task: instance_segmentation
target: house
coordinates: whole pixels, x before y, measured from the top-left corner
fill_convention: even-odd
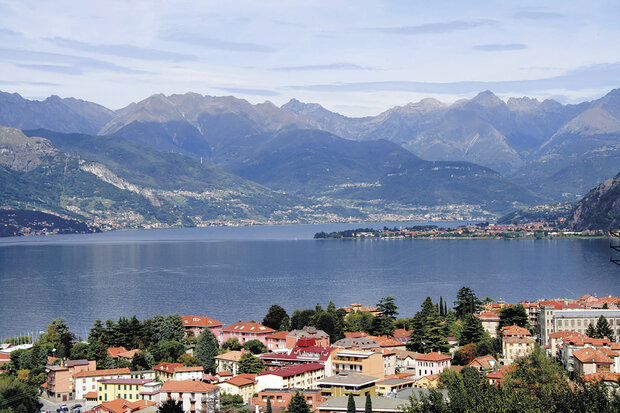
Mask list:
[[[140,394],[143,389],[143,384],[152,382],[150,381],[138,379],[102,379],[98,381],[98,401],[102,402],[114,400],[120,398],[130,401],[131,402],[143,399]]]
[[[274,330],[259,323],[251,322],[237,322],[222,329],[220,344],[231,338],[235,338],[242,344],[251,340],[260,340],[266,347],[267,343],[266,337],[272,334],[276,330]]]
[[[293,348],[286,353],[264,353],[258,356],[264,363],[268,371],[290,365],[310,363],[319,363],[324,365],[327,373],[332,371],[331,354],[335,349],[331,347],[305,346],[306,345]],[[303,339],[297,342],[299,344],[306,344],[307,342]]]
[[[174,368],[173,373],[173,380],[179,381],[188,380],[202,380],[204,369],[200,366],[195,366],[187,367],[183,366]]]
[[[217,372],[230,372],[232,376],[237,375],[239,367],[238,366],[240,360],[243,354],[247,352],[246,350],[242,350],[238,351],[229,351],[225,353],[215,356],[214,358]]]
[[[142,385],[142,389],[139,394],[140,394],[140,399],[143,400],[151,401],[155,402],[159,401],[159,392],[160,394],[162,384],[157,381],[148,381]]]
[[[317,380],[325,378],[325,365],[318,363],[304,363],[304,364],[288,366],[283,368],[269,371],[263,371],[257,375],[257,390],[261,391],[267,388],[315,388]]]
[[[531,354],[534,350],[536,340],[527,329],[514,324],[510,326],[506,326],[501,329],[502,337],[503,360],[505,364],[510,365],[518,357],[523,357]]]
[[[316,382],[316,386],[321,390],[321,395],[327,398],[338,397],[350,394],[361,396],[365,396],[369,394],[372,396],[376,394],[376,382],[380,380],[379,378],[358,373],[348,372],[344,372],[332,376],[321,379]]]
[[[451,357],[437,352],[431,352],[416,357],[416,371],[414,377],[417,379],[430,375],[439,374],[445,370],[450,368],[451,364]]]
[[[476,357],[467,365],[474,368],[480,372],[487,372],[495,370],[499,367],[499,362],[491,355],[486,355],[484,356]]]
[[[153,369],[155,372],[157,380],[163,383],[169,380],[174,380],[174,372],[176,368],[184,367],[183,364],[175,363],[162,362],[153,367]]]
[[[416,370],[416,358],[423,355],[422,353],[400,350],[393,350],[396,358],[396,373],[406,373],[415,374]]]
[[[505,378],[508,373],[514,370],[514,366],[510,365],[501,365],[498,370],[493,371],[486,374],[486,377],[491,385],[500,386],[502,385]]]
[[[226,394],[239,395],[243,398],[244,403],[249,403],[254,394],[257,392],[257,386],[256,375],[252,374],[240,374],[218,384],[222,392]]]
[[[118,354],[118,359],[119,359],[131,362],[136,354],[141,353],[141,349],[134,349],[119,353]]]
[[[600,316],[604,316],[608,321],[616,336],[620,336],[620,310],[616,309],[582,309],[566,308],[566,306],[559,305],[559,309],[554,305],[541,306],[538,325],[541,344],[545,347],[549,342],[549,335],[554,332],[562,330],[569,330],[584,334],[590,324],[595,326]]]
[[[397,329],[393,331],[392,337],[393,339],[402,343],[406,344],[409,340],[412,333],[413,332],[408,330],[402,329]]]
[[[320,389],[302,389],[289,388],[285,389],[265,389],[259,392],[256,396],[251,399],[251,405],[262,407],[266,407],[268,399],[272,407],[284,409],[288,406],[292,397],[298,392],[303,396],[306,402],[314,412],[315,406],[319,405],[327,399],[322,396]]]
[[[420,378],[415,381],[414,387],[418,388],[433,389],[438,387],[440,374],[436,373],[437,374],[431,374]]]
[[[209,329],[219,341],[223,325],[224,324],[220,322],[205,316],[181,316],[182,320],[185,330],[185,335],[186,337],[190,336],[199,337],[205,329]]]
[[[330,336],[322,330],[319,330],[314,327],[310,326],[306,326],[302,329],[298,330],[294,330],[290,332],[286,335],[286,348],[293,348],[299,345],[298,342],[299,340],[308,339],[313,339],[314,341],[311,345],[322,347],[330,347]]]
[[[110,347],[106,349],[106,351],[109,357],[113,359],[118,359],[120,353],[125,353],[128,351],[125,347],[121,346],[122,347]]]
[[[620,371],[615,371],[615,370],[620,354],[610,349],[597,349],[590,347],[583,348],[573,351],[572,355],[574,359],[574,371],[579,375],[583,375],[595,373],[620,373]]]
[[[371,396],[372,409],[373,413],[399,413],[403,411],[405,406],[408,405],[408,401],[396,398]],[[336,413],[347,412],[349,396],[341,396],[326,400],[317,407],[316,411],[320,413]],[[354,396],[355,408],[356,412],[364,412],[365,410],[366,397],[358,396]]]
[[[416,382],[412,375],[407,378],[388,378],[381,380],[376,383],[376,390],[378,394],[384,395],[388,393],[392,393],[408,388],[413,387]]]
[[[127,379],[131,378],[131,374],[129,368],[120,368],[116,369],[108,369],[84,371],[78,373],[74,376],[74,380],[76,399],[81,399],[86,398],[86,394],[97,393],[98,389],[98,381],[104,379],[119,379],[123,378]]]
[[[96,406],[92,409],[87,411],[87,413],[130,413],[144,411],[146,412],[148,407],[152,407],[156,405],[156,402],[146,401],[137,401],[131,402],[121,398],[105,402],[104,402]],[[149,411],[157,411],[152,409]]]
[[[275,352],[282,351],[287,349],[287,339],[288,331],[279,331],[266,336],[266,346],[269,351]]]
[[[201,381],[191,381],[193,380],[179,381],[169,380],[163,384],[160,393],[160,404],[169,399],[177,401],[182,401],[183,405],[183,411],[187,412],[189,411],[197,413],[214,413],[220,411],[220,388],[214,385],[205,383]]]
[[[359,303],[354,303],[347,307],[340,307],[346,311],[347,315],[351,313],[352,312],[369,312],[375,317],[380,315],[381,313],[382,312],[375,307],[367,306],[363,306]]]
[[[590,337],[577,333],[573,332],[573,334],[557,338],[556,351],[557,356],[562,363],[565,369],[570,372],[574,371],[574,362],[573,351],[586,348],[595,348],[599,349],[606,348],[611,348],[611,343],[607,338],[601,339],[590,338]],[[554,338],[551,338],[550,342],[554,344]],[[555,333],[551,333],[550,337],[554,336]]]
[[[475,315],[481,322],[483,329],[488,332],[491,337],[496,338],[497,336],[497,330],[499,327],[500,319],[497,313],[489,311],[483,311]]]
[[[75,392],[74,379],[75,375],[82,372],[91,371],[96,369],[96,361],[92,360],[63,360],[60,365],[47,366],[46,369],[47,376],[46,380],[47,386],[46,390],[47,396],[57,401],[66,401],[75,399]]]
[[[383,354],[381,353],[365,350],[359,350],[339,349],[332,352],[331,356],[332,372],[333,375],[341,373],[353,372],[374,377],[381,379],[385,377]]]

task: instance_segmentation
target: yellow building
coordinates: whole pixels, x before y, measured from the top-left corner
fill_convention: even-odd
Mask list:
[[[114,400],[120,398],[122,398],[131,402],[143,399],[140,394],[143,389],[144,384],[153,382],[151,380],[133,379],[104,379],[98,381],[98,400],[101,402]]]
[[[376,378],[381,379],[385,377],[384,361],[384,355],[378,352],[359,350],[340,349],[333,352],[331,356],[332,360],[332,373],[335,374],[352,372],[364,375],[372,376]]]
[[[341,373],[336,375],[324,378],[316,382],[317,387],[321,390],[321,396],[327,398],[338,397],[350,394],[357,396],[364,396],[368,394],[372,396],[376,396],[376,388],[375,383],[380,380],[378,378],[356,373]]]
[[[221,389],[222,393],[234,395],[240,395],[245,403],[249,403],[256,392],[257,394],[257,384],[254,374],[242,374],[233,377],[226,381],[216,384]]]

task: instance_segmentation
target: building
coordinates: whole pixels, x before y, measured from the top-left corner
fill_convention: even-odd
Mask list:
[[[265,389],[262,391],[258,392],[257,396],[252,398],[251,403],[252,406],[266,407],[268,399],[272,407],[279,408],[283,410],[288,407],[289,404],[292,397],[298,392],[303,396],[306,402],[314,412],[315,408],[327,399],[321,396],[321,389],[302,389],[288,388],[286,389]]]
[[[375,307],[369,306],[363,306],[359,303],[354,303],[347,307],[340,307],[346,311],[347,315],[351,313],[352,312],[369,312],[375,317],[380,315],[381,313],[382,312]]]
[[[257,386],[256,375],[252,374],[240,374],[218,384],[223,394],[240,395],[243,399],[244,403],[249,403],[254,395],[257,391]]]
[[[499,327],[500,319],[497,313],[489,311],[484,311],[475,315],[481,322],[483,328],[491,337],[496,338],[497,336],[497,331]]]
[[[396,373],[409,373],[415,375],[417,363],[416,358],[421,356],[424,354],[416,352],[399,350],[394,350],[395,357],[396,361]]]
[[[365,350],[358,350],[340,349],[332,352],[331,356],[332,374],[335,375],[341,373],[353,372],[382,379],[385,375],[383,355],[382,353]],[[394,360],[394,365],[396,364]]]
[[[376,393],[376,383],[380,380],[379,378],[352,372],[345,373],[341,373],[316,381],[317,388],[321,389],[321,394],[323,397],[330,398],[344,396],[352,393],[355,396],[365,396],[369,393],[373,397]]]
[[[58,401],[64,401],[73,400],[75,396],[74,376],[80,373],[96,369],[96,361],[92,360],[69,360],[62,361],[60,365],[47,366],[46,371],[47,375],[46,380],[47,386],[46,390],[48,397]]]
[[[98,381],[98,401],[100,402],[111,401],[120,398],[133,402],[132,401],[142,400],[141,393],[143,389],[143,384],[152,382],[147,380],[137,379],[102,379]]]
[[[141,400],[144,400],[156,402],[159,401],[159,396],[161,389],[162,383],[155,381],[149,381],[144,383],[141,390],[140,395]]]
[[[335,349],[331,347],[320,347],[312,345],[310,346],[299,346],[292,349],[285,353],[264,353],[259,356],[264,363],[267,370],[271,370],[280,368],[291,365],[310,363],[319,363],[324,365],[327,373],[332,371],[331,354]],[[299,344],[305,344],[300,340]]]
[[[534,350],[536,340],[527,329],[516,325],[506,326],[501,329],[502,335],[502,342],[503,358],[504,364],[512,364],[517,357],[522,357],[531,354]]]
[[[238,375],[239,366],[239,362],[244,353],[248,352],[244,350],[238,351],[234,350],[219,355],[214,357],[217,372],[230,372],[232,376]]]
[[[169,380],[174,380],[174,375],[175,369],[185,367],[180,363],[174,363],[162,362],[153,367],[154,372],[155,370],[156,380],[157,380],[163,383]]]
[[[381,395],[384,395],[388,393],[394,393],[401,390],[408,388],[414,387],[416,380],[411,376],[408,378],[387,378],[376,383],[376,392]]]
[[[271,335],[274,331],[274,330],[259,323],[245,322],[237,322],[222,329],[220,344],[231,338],[235,338],[242,344],[251,340],[259,340],[267,347],[267,336]]]
[[[383,397],[371,397],[372,409],[373,413],[399,413],[403,411],[405,406],[409,404],[407,400],[397,398]],[[342,396],[326,400],[317,407],[315,411],[322,413],[336,413],[347,412],[348,402],[348,396]],[[365,410],[366,397],[356,396],[358,397],[354,397],[356,412],[364,412]]]
[[[550,341],[552,344],[556,343],[556,355],[563,365],[568,372],[574,371],[574,362],[573,351],[585,348],[611,348],[611,343],[607,338],[603,339],[594,339],[579,333],[571,332],[572,334],[559,337],[554,337],[557,333],[550,334]]]
[[[325,378],[325,365],[318,363],[304,363],[304,364],[288,366],[280,369],[260,372],[257,376],[257,390],[261,391],[267,388],[306,388],[308,389],[315,388],[317,380]]]
[[[132,377],[129,368],[120,368],[118,369],[108,369],[84,371],[78,373],[74,376],[74,380],[76,399],[82,399],[86,398],[86,395],[90,393],[97,393],[98,389],[98,381],[104,379],[128,379]]]
[[[185,337],[190,336],[199,337],[205,329],[209,329],[214,335],[218,341],[221,336],[222,326],[223,328],[223,323],[205,316],[181,316],[185,330]]]
[[[416,371],[413,376],[417,379],[427,376],[442,373],[445,369],[449,369],[451,365],[451,357],[437,352],[431,352],[416,357]]]
[[[266,346],[268,350],[273,352],[284,351],[287,349],[287,337],[288,331],[278,331],[266,336]]]
[[[489,372],[495,370],[499,367],[499,363],[497,359],[491,355],[486,355],[485,356],[475,357],[467,366],[472,367],[479,371],[484,373]]]
[[[214,385],[205,383],[201,381],[179,381],[169,380],[163,384],[160,393],[160,404],[169,399],[177,401],[180,400],[183,404],[183,411],[187,412],[204,413],[214,413],[220,411],[220,388]]]
[[[200,366],[194,366],[188,367],[182,366],[184,367],[178,367],[174,368],[173,373],[173,380],[179,381],[188,380],[202,380],[204,369]]]
[[[397,329],[393,331],[392,337],[393,339],[402,343],[406,344],[409,340],[412,333],[412,331],[410,331],[403,329]]]
[[[302,329],[298,330],[294,330],[290,332],[286,335],[286,348],[293,348],[299,345],[297,341],[304,339],[313,339],[314,343],[311,345],[322,347],[330,347],[330,336],[322,330],[319,330],[314,327],[310,326],[306,326]]]
[[[620,355],[611,349],[597,349],[589,347],[576,350],[572,353],[574,360],[574,371],[579,375],[598,373],[620,373],[620,370],[615,372],[615,369],[619,367],[618,362]]]
[[[541,307],[539,315],[539,338],[542,345],[545,346],[549,344],[549,335],[557,331],[564,330],[574,331],[583,334],[585,334],[589,324],[596,325],[600,316],[604,316],[613,330],[616,337],[620,336],[620,310],[614,309],[563,309],[561,305],[559,310],[556,305],[545,305]]]
[[[90,413],[127,413],[145,411],[146,413],[148,407],[153,407],[157,404],[155,402],[147,401],[137,401],[131,402],[124,399],[120,398],[110,401],[104,402],[96,406],[92,409],[87,412]],[[155,409],[150,409],[151,413],[157,410]]]

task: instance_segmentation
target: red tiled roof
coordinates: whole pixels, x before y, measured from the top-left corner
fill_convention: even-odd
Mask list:
[[[129,405],[129,401],[125,399],[120,398],[118,399],[117,399],[101,403],[99,406],[101,406],[113,413],[125,413]]]
[[[497,360],[491,355],[484,355],[486,356],[482,356],[474,358],[468,365],[468,366],[472,366],[474,364],[480,365],[481,368],[485,370],[491,370],[495,368],[498,364]]]
[[[202,372],[203,370],[204,369],[200,366],[192,366],[188,367],[182,366],[184,367],[176,367],[174,370],[175,373],[180,372]]]
[[[205,316],[182,316],[183,325],[186,327],[211,327],[222,326],[223,323]]]
[[[501,333],[502,331],[503,336],[529,336],[532,334],[525,328],[514,324],[510,326],[505,326],[501,328]]]
[[[230,350],[232,351],[227,351],[227,352],[214,357],[216,359],[224,360],[229,361],[238,362],[246,351],[244,350]]]
[[[357,338],[366,337],[369,335],[365,332],[361,332],[345,332],[345,338]]]
[[[85,377],[109,376],[118,375],[130,374],[130,368],[119,368],[117,369],[104,369],[100,370],[82,371],[74,374],[74,378]]]
[[[179,381],[169,380],[164,383],[161,389],[161,393],[172,392],[179,392],[206,393],[218,388],[216,386],[211,384],[205,383],[201,381],[187,380]]]
[[[134,359],[133,358],[136,354],[141,352],[141,350],[139,349],[132,349],[134,350],[129,350],[124,352],[118,353],[118,357],[130,359]]]
[[[584,348],[577,350],[573,351],[572,355],[582,363],[595,363],[612,364],[614,360],[612,360],[602,352],[596,349],[590,348]]]
[[[285,378],[290,377],[312,371],[320,370],[325,368],[324,364],[316,363],[304,363],[306,364],[295,365],[274,370],[270,371],[264,371],[258,374],[259,376],[264,375],[275,375],[280,376]]]
[[[404,329],[395,329],[392,336],[395,338],[408,338],[411,336],[412,332]]]
[[[424,354],[415,358],[418,360],[429,361],[437,361],[450,360],[451,358],[452,357],[436,352],[432,352],[430,353]]]
[[[484,311],[475,315],[482,321],[495,321],[499,322],[500,320],[499,316],[496,313],[488,311]]]
[[[96,400],[98,396],[98,393],[96,391],[92,391],[87,393],[86,393],[84,397],[86,399],[94,399]]]
[[[239,376],[239,375],[231,378],[225,382],[223,383],[228,383],[235,386],[240,387],[247,385],[255,384],[255,380],[251,378]]]
[[[217,372],[216,375],[220,377],[226,377],[233,376],[233,373],[228,371],[220,371],[222,372]]]
[[[121,385],[125,384],[130,385],[143,385],[143,384],[152,382],[152,380],[136,379],[123,378],[119,379],[107,379],[99,380],[100,383],[107,384],[117,384]]]
[[[107,349],[107,353],[110,357],[115,358],[117,358],[120,353],[128,352],[126,351],[128,350],[124,347],[110,347],[108,348]]]
[[[592,381],[590,382],[599,381],[603,381],[620,382],[620,373],[604,372],[597,372],[599,373],[594,373],[582,375],[581,378],[586,381]]]
[[[176,368],[183,367],[184,367],[183,364],[178,363],[174,363],[162,362],[152,368],[155,370],[170,373],[172,374]]]
[[[133,402],[128,405],[130,409],[134,410],[141,409],[151,406],[155,406],[156,402],[148,400],[139,400]]]
[[[556,310],[560,310],[562,309],[562,305],[557,302],[553,300],[542,300],[544,301],[540,301],[539,304],[541,307],[544,306],[553,306]]]
[[[266,335],[266,339],[274,339],[285,340],[287,336],[288,332],[286,331],[280,331],[276,332],[267,336]]]
[[[245,332],[250,333],[270,333],[276,331],[259,323],[245,322],[238,322],[223,328],[223,331]]]

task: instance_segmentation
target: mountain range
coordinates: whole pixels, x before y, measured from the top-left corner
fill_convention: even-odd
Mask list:
[[[1,128],[0,177],[5,183],[1,204],[43,202],[50,210],[103,220],[105,208],[93,209],[94,201],[80,185],[70,188],[61,184],[69,179],[93,183],[93,178],[110,197],[96,205],[116,204],[115,214],[123,214],[137,207],[149,223],[190,224],[205,218],[275,220],[285,221],[357,218],[364,219],[370,211],[392,211],[399,208],[456,204],[474,205],[496,214],[520,207],[552,201],[573,201],[618,171],[620,163],[620,88],[600,99],[575,105],[564,105],[552,100],[541,101],[524,97],[503,101],[489,91],[446,105],[432,98],[390,109],[376,116],[351,118],[330,111],[317,104],[291,100],[280,108],[269,102],[254,105],[238,98],[204,96],[194,93],[167,96],[159,94],[116,111],[82,100],[53,96],[43,101],[30,101],[18,95],[0,92],[0,124],[14,128]],[[230,191],[224,198],[204,195],[216,191]],[[90,199],[81,203],[68,205],[68,197]],[[43,177],[50,181],[44,192],[41,188]],[[54,198],[49,191],[61,191]]]

